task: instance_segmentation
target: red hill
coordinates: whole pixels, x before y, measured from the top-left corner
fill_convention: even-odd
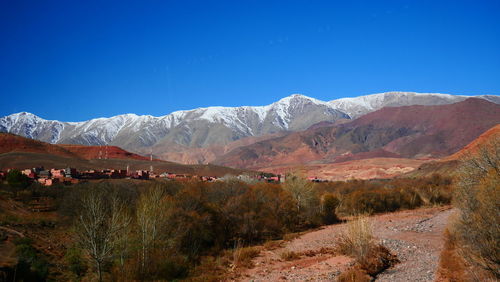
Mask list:
[[[424,159],[445,157],[456,152],[490,128],[500,123],[500,105],[480,99],[471,98],[455,104],[432,106],[418,106],[388,107],[366,115],[351,122],[339,125],[315,128],[300,132],[292,133],[282,137],[258,142],[249,146],[238,148],[219,158],[216,163],[223,165],[256,169],[273,166],[327,163],[331,163],[379,157],[402,158],[417,158]]]
[[[149,158],[132,153],[124,150],[116,146],[94,146],[74,145],[60,144],[56,146],[60,146],[66,150],[71,152],[81,158],[90,160],[91,159],[99,159],[99,157],[103,158],[107,157],[109,159],[126,159],[145,160],[149,160]]]
[[[64,145],[56,145],[34,140],[11,134],[5,133],[0,133],[0,169],[15,168],[21,169],[40,166],[51,168],[74,167],[80,170],[91,169],[125,169],[128,165],[131,170],[148,170],[152,165],[156,171],[165,171],[177,173],[196,175],[216,176],[220,177],[229,174],[238,175],[244,173],[253,173],[253,172],[212,165],[186,165],[165,161],[156,160],[150,161],[149,158],[128,152],[116,146],[100,146]],[[100,151],[102,151],[102,158],[99,159]],[[107,152],[107,159],[103,159]]]
[[[77,145],[55,144],[51,144],[7,133],[0,133],[0,154],[11,152],[41,153],[54,155],[63,157],[78,158],[89,160],[92,159],[99,159],[100,154],[102,158],[115,159],[149,160],[149,158],[128,152],[116,146],[91,146]]]
[[[488,146],[492,142],[496,140],[500,141],[500,123],[482,134],[477,138],[462,149],[454,154],[443,159],[445,161],[456,160],[478,153],[479,149],[484,146]]]
[[[50,154],[64,157],[77,158],[79,157],[71,152],[59,146],[31,139],[8,133],[0,133],[0,154],[12,152],[18,152],[39,153]]]

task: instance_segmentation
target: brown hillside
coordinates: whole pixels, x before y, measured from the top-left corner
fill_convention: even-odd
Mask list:
[[[128,152],[116,146],[89,146],[79,145],[51,144],[8,133],[0,133],[0,154],[11,152],[19,152],[47,154],[70,158],[95,159],[99,159],[100,152],[103,159],[107,155],[107,159],[124,159],[149,160],[149,158]]]
[[[108,159],[126,159],[145,160],[149,160],[149,158],[132,153],[126,151],[116,146],[91,146],[77,145],[61,144],[56,145],[59,146],[71,152],[80,157],[88,160],[93,159],[99,159],[99,157],[104,158],[106,155]]]
[[[487,145],[494,140],[500,140],[500,123],[482,134],[477,138],[463,148],[459,151],[453,154],[442,159],[430,162],[425,163],[420,166],[415,170],[404,175],[406,176],[413,177],[429,176],[434,173],[438,173],[444,175],[453,175],[457,172],[457,168],[460,164],[460,160],[465,157],[472,156],[478,152],[479,148]]]
[[[47,143],[36,140],[31,139],[8,133],[0,133],[0,154],[11,152],[20,152],[39,153],[56,155],[64,157],[73,158],[78,158],[78,156],[71,152],[61,147]]]
[[[472,98],[455,104],[434,106],[420,106],[388,107],[366,115],[349,123],[328,127],[315,128],[300,132],[292,133],[282,137],[266,140],[247,146],[238,148],[217,159],[216,163],[227,166],[259,169],[264,167],[314,164],[321,163],[331,163],[379,157],[432,159],[449,155],[458,151],[488,129],[500,123],[500,105],[479,99]]]
[[[80,170],[93,169],[125,169],[128,165],[131,170],[149,170],[151,166],[157,171],[166,171],[176,173],[199,175],[222,176],[229,174],[237,175],[244,173],[253,173],[247,170],[235,169],[214,165],[185,165],[172,162],[156,160],[150,161],[147,157],[143,157],[126,151],[118,147],[108,146],[108,159],[99,159],[99,150],[103,150],[103,158],[105,153],[105,147],[99,148],[99,146],[63,145],[55,145],[10,134],[4,133],[0,133],[0,170],[11,168],[16,168],[21,169],[42,166],[49,168],[54,168],[73,167]]]
[[[407,157],[429,154],[435,156],[445,156],[456,152],[490,128],[500,123],[500,105],[492,103],[482,99],[472,98],[454,104],[434,106],[423,106],[389,107],[363,116],[349,124],[349,128],[372,128],[373,130],[395,128],[401,131],[402,139],[397,139],[384,146],[385,150],[397,153]]]

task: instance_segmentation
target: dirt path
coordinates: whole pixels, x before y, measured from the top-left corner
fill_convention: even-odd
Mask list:
[[[434,281],[439,259],[439,255],[444,242],[443,234],[448,218],[453,211],[449,208],[436,207],[378,215],[371,217],[375,235],[383,244],[396,254],[401,262],[394,267],[386,271],[377,277],[377,281]],[[331,281],[353,264],[352,258],[319,251],[323,248],[332,248],[335,244],[337,237],[344,228],[346,224],[338,224],[325,227],[319,230],[305,234],[289,242],[285,242],[280,248],[273,250],[265,250],[261,252],[260,256],[254,259],[255,268],[242,270],[237,277],[232,278],[236,281]],[[300,258],[290,261],[286,261],[281,258],[281,254],[290,251],[301,254]]]

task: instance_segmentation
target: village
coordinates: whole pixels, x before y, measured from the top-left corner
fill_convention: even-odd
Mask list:
[[[283,183],[285,180],[285,175],[278,174],[278,175],[262,173],[255,175],[244,175],[219,177],[213,176],[204,176],[166,172],[157,173],[152,170],[139,170],[119,169],[102,169],[104,170],[93,169],[80,171],[75,168],[70,167],[59,169],[54,168],[46,169],[42,166],[20,170],[20,172],[33,182],[38,183],[43,186],[52,186],[56,184],[65,185],[69,185],[76,184],[82,181],[106,179],[131,179],[142,180],[161,179],[173,181],[199,181],[206,182],[223,181],[229,178],[236,178],[243,181],[255,181],[273,183]],[[0,171],[0,180],[5,180],[8,173],[13,169],[9,169],[5,171]],[[316,177],[307,177],[307,180],[314,182],[327,182],[327,180],[319,179]]]

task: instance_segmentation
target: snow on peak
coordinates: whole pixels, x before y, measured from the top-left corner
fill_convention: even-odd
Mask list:
[[[394,91],[390,92],[385,92],[355,97],[341,98],[327,102],[333,107],[348,114],[351,118],[355,118],[366,113],[380,109],[387,106],[394,106],[417,105],[421,104],[424,105],[452,103],[465,99],[468,96],[463,96],[435,93],[423,93],[409,92]]]
[[[322,105],[326,105],[327,103],[323,101],[301,94],[292,94],[292,95],[285,97],[274,103],[272,104],[281,104],[290,105],[294,103],[304,102],[305,101],[309,101],[315,104]]]

